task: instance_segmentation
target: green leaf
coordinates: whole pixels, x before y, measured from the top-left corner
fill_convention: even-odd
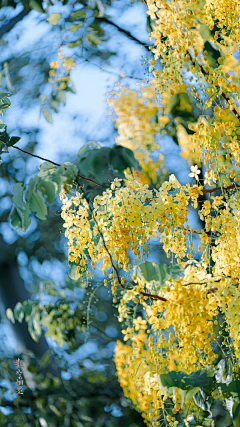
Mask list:
[[[147,18],[147,30],[149,34],[153,32],[153,29],[151,17],[148,15]]]
[[[39,97],[41,101],[42,104],[45,100],[46,100],[47,96],[42,94],[39,96]]]
[[[0,132],[0,141],[1,141],[5,144],[7,144],[9,142],[10,138],[8,133],[7,132],[7,126],[5,126],[3,130],[3,131]]]
[[[55,100],[51,97],[48,101],[51,108],[54,109],[55,112],[58,113],[58,103],[59,105],[58,101]]]
[[[12,146],[18,142],[21,138],[19,137],[13,136],[15,137],[11,137],[9,142],[8,145],[8,146]]]
[[[97,45],[102,43],[102,42],[95,34],[91,33],[90,33],[85,36],[85,40],[87,40],[91,46],[92,46],[96,47]]]
[[[26,316],[30,316],[32,312],[32,308],[33,308],[31,303],[27,300],[26,299],[23,303],[23,309],[25,313]]]
[[[62,15],[60,14],[54,14],[50,15],[47,19],[47,20],[49,23],[50,24],[56,26],[58,22],[60,18],[61,20]]]
[[[49,295],[53,296],[57,295],[57,291],[55,290],[54,283],[50,281],[46,281],[44,284],[44,291],[46,291]]]
[[[40,316],[39,313],[37,313],[29,319],[28,324],[28,329],[31,336],[34,341],[38,342],[39,339],[41,335],[41,328],[39,320],[40,320]]]
[[[31,210],[34,212],[36,212],[36,216],[38,219],[45,220],[47,215],[47,207],[45,201],[41,196],[40,192],[35,188],[33,191],[29,201]]]
[[[50,181],[43,181],[39,183],[38,187],[41,191],[44,197],[46,198],[47,202],[51,204],[54,203],[55,199],[56,191],[56,184]]]
[[[49,123],[52,123],[52,117],[47,108],[45,108],[43,112],[44,115],[46,119]]]
[[[22,323],[22,321],[24,317],[24,312],[22,307],[22,303],[20,302],[18,302],[14,308],[14,315],[15,319],[19,321],[19,323]]]
[[[163,263],[158,264],[146,261],[145,261],[134,267],[134,271],[133,275],[137,276],[140,280],[146,283],[147,287],[152,288],[152,286],[156,288],[156,291],[160,289],[164,286],[166,281],[170,279],[174,279],[176,280],[180,277],[179,274],[182,270],[180,266],[174,264],[173,266]]]
[[[215,376],[211,377],[210,376],[208,372],[209,382],[210,383],[206,386],[204,386],[204,391],[208,394],[206,395],[211,395],[211,393],[213,389],[216,385],[216,383]]]
[[[13,314],[13,310],[12,312],[11,308],[8,308],[6,311],[6,315],[9,320],[13,323],[15,323],[15,319]]]
[[[196,405],[204,411],[208,411],[208,415],[207,416],[209,415],[211,405],[213,398],[211,397],[206,396],[204,391],[200,389],[193,397],[193,399]]]
[[[205,386],[209,384],[209,378],[206,372],[204,371],[198,370],[188,375],[185,372],[179,371],[180,372],[172,371],[167,374],[159,374],[159,379],[163,387],[169,388],[172,387],[177,387],[184,390],[188,390],[192,389],[196,387],[201,387]]]
[[[27,368],[29,372],[33,373],[37,373],[38,372],[37,367],[31,364],[29,364]]]
[[[40,172],[39,172],[38,176],[40,177],[44,177],[48,175],[54,174],[55,173],[57,168],[56,165],[55,165],[50,162],[43,162],[39,167]]]
[[[51,355],[47,350],[46,354],[45,352],[41,359],[40,364],[43,367],[45,367],[50,363],[51,359]]]
[[[86,16],[86,12],[83,10],[78,10],[72,13],[71,14],[70,16],[74,18],[78,18],[80,17],[85,18]]]
[[[12,96],[12,93],[10,93],[0,92],[0,99],[7,97]]]
[[[212,68],[216,68],[219,66],[218,59],[221,56],[219,50],[215,49],[207,40],[204,44],[204,51],[205,49],[208,53],[207,60],[209,64]]]
[[[240,380],[235,379],[237,380],[232,380],[229,384],[223,383],[221,383],[221,389],[223,393],[226,397],[228,397],[232,396],[235,402],[236,402],[240,403]]]
[[[33,190],[34,192],[37,186],[40,181],[39,177],[37,176],[33,177],[35,178],[31,178],[28,184],[26,195],[26,200],[29,202],[33,192]]]
[[[64,60],[65,64],[73,66],[74,64],[75,66],[75,62],[73,58],[71,57],[65,57]]]
[[[76,281],[77,280],[80,278],[80,274],[76,272],[78,271],[77,270],[78,266],[76,264],[72,264],[70,267],[68,272],[69,276],[71,279]]]
[[[100,153],[96,152],[92,154],[90,162],[90,170],[93,176],[95,176],[98,181],[102,181],[102,172],[105,168],[106,171],[110,162],[109,161],[109,149],[105,147],[101,149]],[[101,168],[99,168],[99,164],[101,161]]]
[[[171,136],[176,144],[179,145],[177,133],[176,123],[175,120],[170,120],[165,126],[164,128],[168,135]]]
[[[62,415],[62,413],[56,408],[57,407],[51,404],[49,404],[49,408],[59,417],[63,416]]]
[[[93,24],[90,24],[88,28],[91,28],[96,33],[98,37],[103,37],[105,33],[103,29],[97,24],[95,23],[91,23]]]
[[[57,173],[58,175],[62,175],[71,179],[71,180],[75,180],[78,174],[78,172],[77,167],[73,164],[69,162],[65,162],[58,168]]]
[[[11,102],[10,101],[8,98],[4,97],[5,98],[0,99],[0,108],[2,109],[9,108],[11,106]]]
[[[139,170],[139,165],[137,161],[134,156],[134,153],[129,149],[120,145],[114,145],[114,146],[110,148],[109,156],[110,164],[112,165],[113,169],[115,169],[122,173],[122,177],[124,176],[123,171],[129,167],[132,168],[136,168],[134,169]]]
[[[30,221],[29,215],[31,212],[29,205],[29,203],[25,203],[23,200],[23,194],[24,186],[22,183],[18,183],[14,185],[13,190],[13,198],[12,196],[13,205],[12,209],[10,213],[10,219],[12,223],[13,226],[19,226],[22,230],[26,230],[30,224],[31,220]],[[20,226],[20,222],[21,220],[21,224]]]
[[[59,103],[62,102],[63,102],[65,106],[66,102],[65,95],[63,90],[58,90],[58,94],[57,99]],[[65,90],[68,88],[63,89]]]
[[[234,427],[240,427],[240,404],[236,402],[235,402],[233,406],[232,412],[233,414],[233,423]]]
[[[170,114],[175,118],[180,118],[186,121],[187,122],[194,122],[196,121],[198,109],[195,106],[195,109],[193,108],[194,106],[193,102],[189,98],[188,94],[183,92],[184,93],[178,93],[173,96],[170,97],[168,103],[168,109]],[[164,127],[168,128],[170,126],[169,123]],[[176,126],[176,122],[173,122],[174,126]]]
[[[207,24],[203,23],[200,27],[200,31],[199,31],[202,38],[204,42],[208,41],[211,37],[211,33],[209,28]]]
[[[210,410],[212,414],[212,418],[214,422],[214,425],[218,427],[222,427],[231,426],[232,422],[233,421],[233,425],[239,427],[240,427],[240,423],[239,408],[236,412],[236,424],[234,424],[234,414],[233,416],[233,420],[232,419],[229,412],[226,408],[223,402],[219,399],[213,399],[213,401],[211,405]]]
[[[78,152],[78,157],[80,158],[84,157],[86,153],[88,153],[91,149],[100,148],[103,146],[98,142],[96,143],[95,141],[91,141],[89,142],[81,147],[81,148]]]
[[[80,24],[72,24],[69,29],[69,31],[75,32],[75,31],[81,27],[82,27],[83,23],[78,23]]]
[[[16,227],[22,228],[22,217],[19,209],[14,206],[13,205],[10,213],[9,218],[13,227],[15,228]],[[29,220],[30,222],[30,217]]]
[[[78,39],[74,42],[69,42],[68,45],[69,48],[73,48],[80,45],[81,43],[81,38]]]
[[[29,4],[31,8],[37,10],[37,11],[42,13],[46,13],[42,6],[42,2],[40,1],[34,0],[30,0]]]
[[[185,399],[186,401],[192,399],[199,390],[201,388],[197,387],[195,387],[186,392],[185,397]]]

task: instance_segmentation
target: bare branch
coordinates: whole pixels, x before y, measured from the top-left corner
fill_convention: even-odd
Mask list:
[[[48,159],[42,157],[26,151],[19,148],[20,147],[13,146],[10,148],[14,148],[22,152],[31,156],[53,164],[54,165],[60,167],[61,165]],[[78,173],[78,177],[82,179],[93,183],[101,187],[101,185],[95,181],[91,179],[86,178],[79,174]]]
[[[31,12],[31,9],[24,9],[23,11],[19,13],[16,17],[12,18],[7,24],[3,25],[0,29],[0,38],[2,38],[6,33],[10,32],[15,25]]]
[[[151,48],[150,47],[150,45],[144,43],[131,34],[129,31],[125,30],[113,22],[108,19],[104,17],[100,17],[102,18],[95,18],[99,20],[97,21],[103,22],[107,24],[111,25],[118,29],[119,32],[121,32],[126,35],[131,39],[147,49]]]
[[[218,191],[222,190],[222,188],[220,187],[216,187],[216,188],[205,190],[203,190],[203,193],[205,194],[209,193],[208,194]],[[229,190],[233,189],[240,188],[240,185],[236,184],[232,184],[234,185],[229,186],[223,189],[225,190]]]

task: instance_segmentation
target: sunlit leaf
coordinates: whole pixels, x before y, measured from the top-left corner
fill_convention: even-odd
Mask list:
[[[68,45],[69,48],[73,48],[81,44],[81,38],[78,39],[74,42],[69,42]]]
[[[70,31],[75,32],[78,28],[82,27],[83,24],[81,23],[77,24],[72,24],[69,29]]]
[[[47,20],[49,23],[49,24],[53,25],[57,25],[58,22],[61,18],[62,17],[61,14],[54,14],[50,15],[47,19]]]
[[[47,108],[45,108],[43,113],[46,119],[49,123],[52,123],[52,117]]]
[[[74,18],[78,18],[81,17],[85,18],[86,16],[86,12],[82,10],[77,10],[79,11],[76,11],[72,13],[71,14],[70,16]]]
[[[6,315],[9,320],[13,323],[15,323],[15,319],[13,313],[13,312],[9,307],[6,311]]]

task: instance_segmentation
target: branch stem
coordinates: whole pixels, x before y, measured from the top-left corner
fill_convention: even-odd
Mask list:
[[[33,157],[37,158],[41,160],[46,161],[53,164],[54,165],[60,167],[61,165],[48,159],[42,157],[26,151],[18,147],[14,146],[10,147],[13,148],[14,148],[20,151]],[[86,178],[81,175],[78,172],[78,177],[84,180],[94,183],[96,185],[101,187],[101,185],[95,181],[91,179]]]

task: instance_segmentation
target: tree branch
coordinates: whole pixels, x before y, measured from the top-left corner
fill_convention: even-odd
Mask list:
[[[0,29],[0,38],[2,38],[6,33],[10,32],[15,25],[31,12],[31,9],[24,9],[23,11],[19,13],[16,17],[12,18],[7,24],[3,25]]]
[[[53,164],[54,165],[60,167],[61,165],[48,159],[42,157],[26,151],[19,148],[20,147],[13,146],[10,148],[14,148],[22,152],[31,156]],[[101,187],[101,185],[95,181],[91,179],[86,178],[79,174],[78,173],[78,177],[82,179],[93,183]]]
[[[100,17],[102,18],[94,18],[99,20],[97,21],[103,22],[107,24],[111,25],[118,29],[119,32],[121,32],[126,35],[131,39],[147,49],[151,48],[150,47],[150,45],[144,43],[131,34],[129,31],[125,30],[124,29],[120,27],[116,24],[108,19],[104,17]]]
[[[222,188],[220,187],[216,187],[216,188],[205,190],[203,190],[203,193],[205,194],[209,193],[208,194],[218,191],[222,190]],[[225,190],[229,190],[237,188],[240,188],[240,185],[236,184],[232,184],[234,185],[229,186],[223,189]]]

